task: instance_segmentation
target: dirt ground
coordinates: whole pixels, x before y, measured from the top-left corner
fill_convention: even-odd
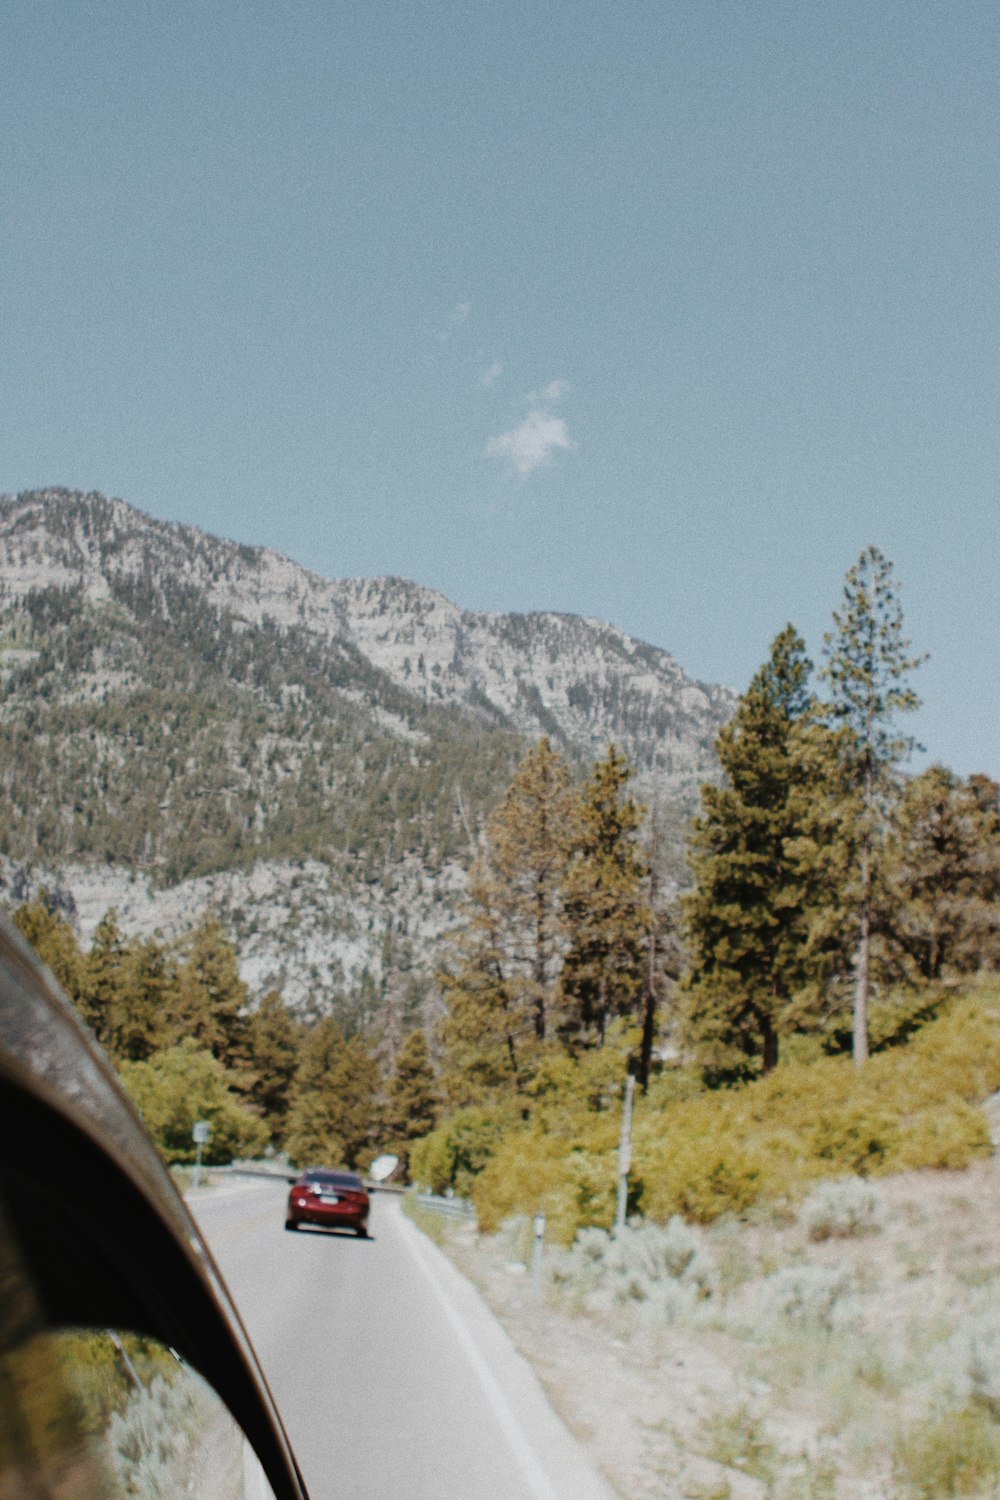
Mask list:
[[[716,1310],[700,1316],[695,1326],[644,1319],[641,1307],[617,1315],[569,1308],[549,1290],[537,1294],[531,1283],[525,1227],[486,1238],[468,1226],[447,1226],[444,1248],[485,1296],[519,1350],[533,1363],[554,1405],[624,1500],[765,1500],[904,1500],[933,1492],[899,1471],[897,1456],[904,1436],[930,1421],[942,1360],[961,1328],[1000,1301],[1000,1160],[993,1158],[960,1172],[912,1172],[877,1182],[885,1211],[880,1232],[813,1244],[794,1213],[714,1226],[704,1241],[724,1273]],[[841,1267],[850,1275],[852,1318],[841,1331],[758,1335],[746,1321],[751,1294],[768,1275],[788,1265]],[[950,1479],[963,1487],[941,1493],[999,1493]]]

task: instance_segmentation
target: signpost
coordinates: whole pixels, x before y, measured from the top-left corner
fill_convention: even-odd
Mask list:
[[[544,1214],[538,1213],[534,1216],[533,1225],[534,1237],[533,1242],[532,1265],[532,1277],[533,1289],[536,1296],[540,1296],[541,1284],[541,1270],[546,1220]]]
[[[203,1145],[210,1139],[211,1133],[210,1123],[206,1121],[195,1121],[192,1130],[192,1138],[196,1144],[196,1160],[192,1188],[196,1188],[200,1185],[202,1154]]]

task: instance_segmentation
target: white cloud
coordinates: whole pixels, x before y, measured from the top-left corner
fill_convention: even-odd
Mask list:
[[[495,360],[481,373],[480,382],[484,388],[488,388],[493,385],[503,372],[504,366],[500,361]]]
[[[558,450],[571,450],[573,446],[564,420],[534,406],[516,427],[491,439],[486,448],[487,456],[508,460],[522,478],[547,463]]]
[[[542,391],[540,399],[544,402],[550,402],[555,403],[568,394],[571,388],[566,380],[557,377]]]
[[[439,342],[444,343],[450,338],[451,334],[467,320],[471,311],[471,302],[461,302],[456,304],[447,317],[445,328],[437,335]]]

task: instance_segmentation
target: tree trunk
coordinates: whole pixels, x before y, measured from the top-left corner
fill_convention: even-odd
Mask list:
[[[521,1089],[521,1083],[517,1060],[515,1042],[512,1034],[508,1031],[505,1038],[508,1054],[513,1076],[515,1088],[515,1092],[520,1093]]]
[[[862,896],[860,915],[860,932],[856,963],[854,1002],[853,1007],[853,1055],[855,1066],[860,1069],[869,1058],[868,1017],[870,930],[871,920],[869,892],[865,890]]]
[[[652,972],[647,978],[643,1000],[643,1015],[640,1054],[637,1072],[637,1080],[644,1094],[647,1092],[651,1067],[651,1058],[655,1032],[656,1006],[656,998]]]
[[[763,1050],[762,1071],[765,1076],[772,1072],[777,1065],[779,1057],[779,1036],[771,1022],[770,1018],[764,1017],[762,1024]]]
[[[861,887],[859,908],[859,939],[856,962],[852,1036],[854,1064],[859,1069],[863,1067],[869,1055],[868,1018],[870,946],[873,874],[872,865],[872,826],[875,808],[874,762],[869,748],[865,764],[864,789],[864,829],[861,842]]]
[[[544,1042],[546,1033],[546,980],[547,976],[546,949],[546,921],[547,895],[544,878],[540,872],[535,879],[535,934],[533,972],[535,988],[535,1007],[534,1026],[536,1038]]]
[[[660,848],[658,807],[654,804],[651,821],[649,852],[649,905],[650,915],[648,957],[642,1007],[642,1030],[637,1079],[644,1095],[648,1091],[657,1008],[656,985],[656,930],[659,887],[658,868]]]

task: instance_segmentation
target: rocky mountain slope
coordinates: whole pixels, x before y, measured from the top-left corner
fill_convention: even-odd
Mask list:
[[[329,581],[266,549],[219,540],[190,527],[158,522],[116,499],[49,489],[0,499],[0,847],[10,891],[56,881],[89,922],[107,893],[134,930],[179,927],[207,896],[229,908],[254,982],[278,981],[301,1003],[320,1004],[332,991],[393,983],[393,941],[410,973],[426,976],[433,964],[430,940],[449,921],[481,821],[501,793],[526,742],[544,733],[581,768],[615,741],[637,768],[641,795],[665,808],[676,869],[680,832],[703,778],[714,773],[713,738],[734,702],[731,691],[694,682],[669,655],[599,621],[558,614],[494,615],[463,611],[439,594],[399,578]],[[394,889],[391,912],[372,893]],[[273,918],[292,906],[300,915],[290,924]],[[302,921],[316,930],[301,942]]]

